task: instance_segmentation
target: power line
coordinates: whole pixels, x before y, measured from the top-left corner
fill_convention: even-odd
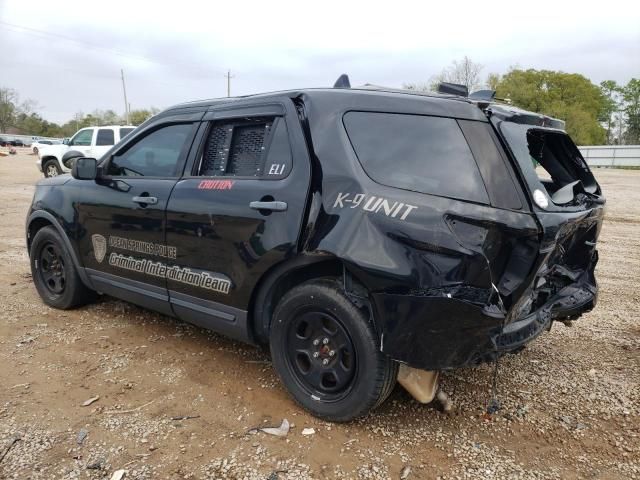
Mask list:
[[[12,23],[0,19],[0,24],[10,28],[21,33],[43,37],[47,37],[56,38],[75,43],[92,49],[110,53],[121,57],[125,57],[138,60],[142,60],[164,66],[173,67],[191,67],[202,68],[202,65],[196,64],[177,64],[167,63],[157,59],[142,55],[133,53],[125,52],[83,40],[56,33]],[[213,73],[221,73],[221,70],[214,70]]]
[[[115,55],[153,62],[160,63],[153,59],[143,56],[119,51],[114,49],[89,42],[64,35],[21,25],[14,24],[6,21],[0,20],[0,24],[7,26],[22,33],[29,34],[42,37],[42,36],[56,38],[68,41],[94,49],[105,51]]]

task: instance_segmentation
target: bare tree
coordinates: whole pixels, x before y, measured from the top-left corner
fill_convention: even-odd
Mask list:
[[[430,82],[433,90],[437,89],[437,85],[442,82],[447,82],[465,85],[470,93],[475,90],[480,86],[480,74],[483,68],[482,64],[473,62],[469,57],[465,56],[461,61],[453,61],[451,66],[447,67],[439,74],[433,77]]]

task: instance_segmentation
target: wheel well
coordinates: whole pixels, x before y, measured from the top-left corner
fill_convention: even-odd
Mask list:
[[[60,167],[60,164],[58,160],[55,156],[46,156],[41,158],[41,164],[44,166],[47,162],[52,160],[55,161]]]
[[[338,259],[334,257],[321,259],[305,259],[278,266],[261,280],[251,300],[249,309],[251,321],[251,329],[255,342],[262,343],[268,341],[269,326],[273,312],[279,299],[296,286],[311,279],[323,277],[341,277],[343,273],[343,263]]]
[[[47,226],[51,226],[52,224],[50,221],[44,218],[36,218],[28,225],[27,236],[27,244],[28,252],[29,254],[32,241],[37,232],[42,228]]]

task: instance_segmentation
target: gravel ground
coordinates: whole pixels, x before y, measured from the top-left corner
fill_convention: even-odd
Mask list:
[[[500,361],[498,389],[502,408],[494,415],[485,414],[493,372],[489,366],[444,374],[442,383],[456,405],[449,415],[419,404],[399,387],[382,407],[363,420],[339,425],[319,421],[297,407],[279,384],[265,352],[110,298],[74,311],[56,311],[42,304],[32,284],[24,242],[24,218],[39,174],[33,164],[35,157],[24,154],[0,159],[0,459],[0,479],[109,479],[118,468],[127,470],[126,479],[302,479],[306,478],[411,479],[505,479],[640,478],[640,328],[636,320],[640,312],[640,171],[596,170],[609,202],[599,247],[601,260],[597,270],[601,291],[598,307],[568,328],[558,324],[523,351]],[[285,438],[254,432],[253,427],[278,426],[285,417],[293,425]],[[314,428],[315,434],[301,435],[304,428]],[[83,402],[96,396],[100,398],[85,407]]]

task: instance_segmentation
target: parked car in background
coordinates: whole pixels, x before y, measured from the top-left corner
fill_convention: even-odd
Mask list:
[[[9,145],[9,140],[7,138],[1,137],[0,138],[0,146],[5,147]]]
[[[35,141],[31,144],[31,148],[34,154],[38,154],[39,151],[43,146],[52,145],[54,144],[54,141],[50,140],[40,139]]]
[[[137,127],[131,126],[124,126],[114,125],[110,126],[91,127],[80,129],[66,144],[50,145],[43,145],[39,150],[39,157],[36,163],[38,169],[44,173],[45,177],[51,177],[70,172],[71,165],[68,160],[78,157],[90,157],[99,159],[114,145]]]

